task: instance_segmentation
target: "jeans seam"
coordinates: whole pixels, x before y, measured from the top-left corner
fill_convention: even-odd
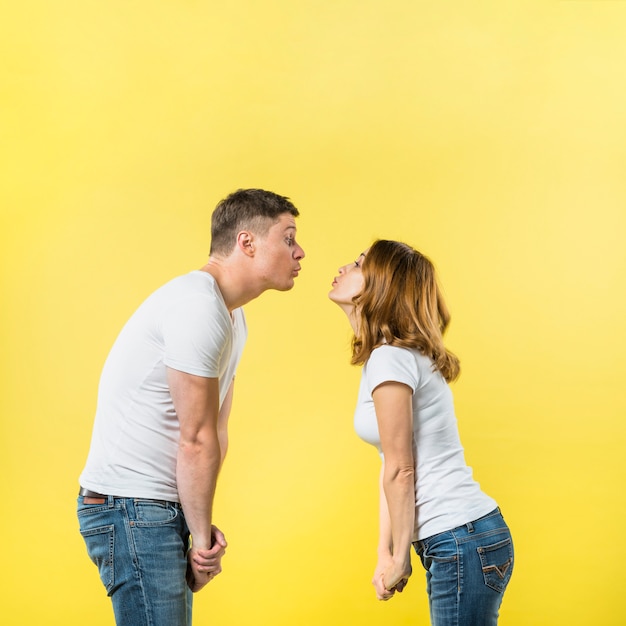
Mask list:
[[[461,551],[458,539],[455,533],[451,532],[454,538],[456,549],[457,559],[457,588],[455,612],[455,626],[459,626],[460,615],[459,615],[461,600],[461,596],[463,584],[463,569],[464,565]]]
[[[145,587],[136,547],[134,531],[137,526],[135,519],[131,519],[127,505],[127,501],[123,501],[122,506],[124,514],[124,524],[126,531],[128,546],[132,559],[134,574],[141,590],[142,606],[146,622],[149,626],[153,624],[153,620],[150,610],[150,606]],[[133,508],[134,517],[136,517],[135,504],[134,500],[132,504]]]

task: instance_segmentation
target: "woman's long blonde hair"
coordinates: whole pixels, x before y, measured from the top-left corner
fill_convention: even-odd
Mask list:
[[[428,258],[404,243],[386,240],[377,240],[370,248],[362,263],[364,286],[362,292],[354,298],[358,323],[357,330],[352,343],[352,364],[364,364],[374,349],[383,344],[416,349],[433,360],[434,366],[448,382],[455,380],[460,374],[460,364],[458,358],[444,347],[443,336],[449,324],[450,316],[438,285],[434,266]]]

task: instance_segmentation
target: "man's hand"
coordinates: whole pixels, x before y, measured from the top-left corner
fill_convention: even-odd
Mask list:
[[[225,553],[227,543],[223,534],[217,527],[212,526],[212,544],[210,549],[205,549],[193,547],[189,550],[187,557],[188,561],[187,574],[187,584],[194,593],[199,591],[209,582],[222,571],[221,563],[221,559]]]

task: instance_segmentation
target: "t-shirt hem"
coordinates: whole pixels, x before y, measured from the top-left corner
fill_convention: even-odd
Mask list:
[[[180,499],[177,493],[147,490],[144,488],[115,488],[82,479],[80,481],[80,487],[82,487],[103,495],[122,498],[145,499],[173,502],[179,504]]]
[[[470,513],[449,518],[445,524],[426,522],[422,527],[418,528],[414,541],[421,540],[425,540],[436,535],[444,532],[448,532],[460,526],[474,521],[496,509],[499,506],[495,500],[490,498],[479,508],[475,509]]]
[[[219,372],[214,372],[205,368],[201,368],[176,361],[168,359],[163,362],[166,366],[177,371],[207,378],[219,378]]]

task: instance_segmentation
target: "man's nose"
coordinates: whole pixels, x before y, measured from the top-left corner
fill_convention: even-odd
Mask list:
[[[303,249],[300,245],[297,245],[297,248],[295,252],[294,257],[297,261],[305,257],[305,253]]]

